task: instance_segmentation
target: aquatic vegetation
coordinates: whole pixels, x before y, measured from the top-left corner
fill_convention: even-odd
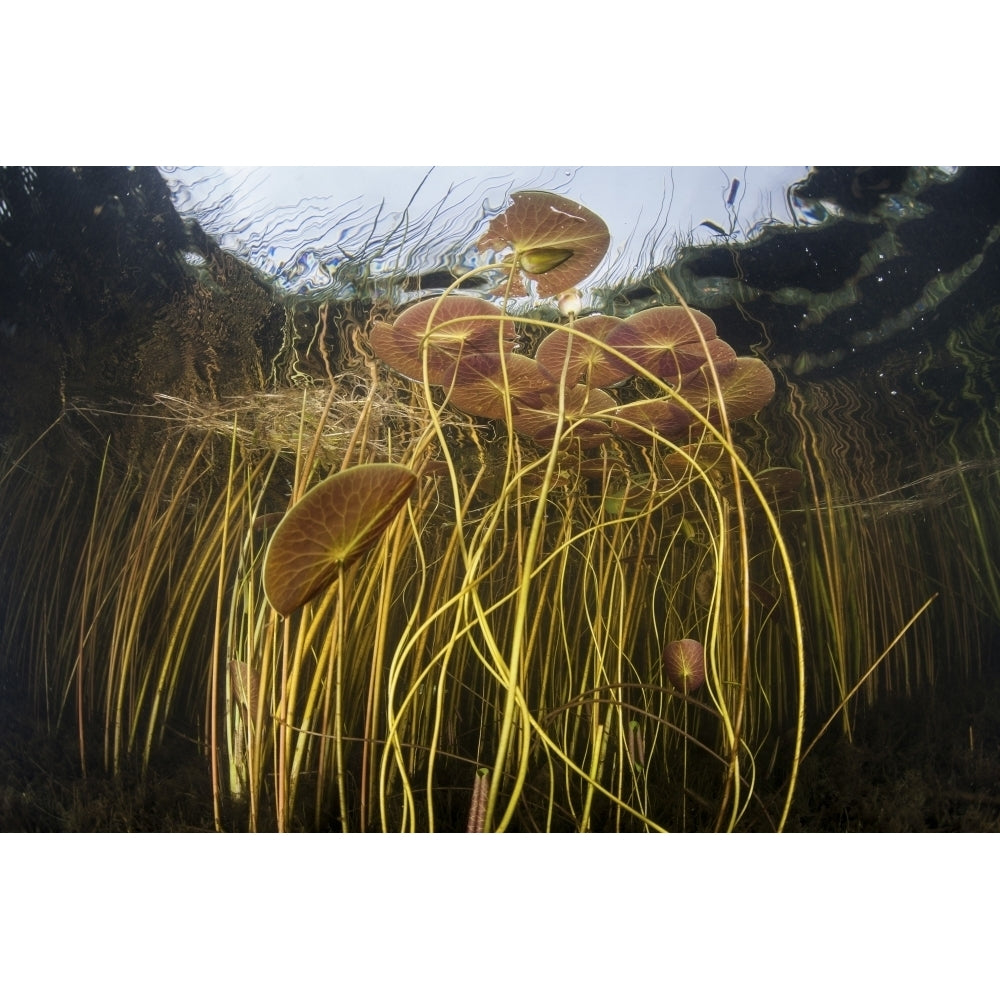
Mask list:
[[[708,360],[711,349],[708,344],[717,341],[716,325],[703,313],[678,306],[663,306],[642,311],[619,324],[608,334],[607,343],[620,351],[628,358],[656,377],[669,380],[679,380],[681,376],[701,368]],[[722,358],[713,356],[712,360],[717,370],[724,371]]]
[[[504,324],[502,311],[490,302],[471,297],[451,296],[446,298],[421,301],[405,310],[392,325],[376,322],[369,336],[373,350],[399,373],[417,381],[425,380],[432,385],[451,385],[458,365],[482,355],[505,353],[513,346],[513,327],[509,320]]]
[[[35,664],[23,680],[47,718],[76,725],[83,767],[97,755],[112,772],[133,756],[147,763],[177,728],[199,744],[211,771],[218,828],[367,830],[647,830],[785,825],[807,736],[807,712],[849,720],[855,694],[916,679],[930,648],[920,573],[895,574],[900,552],[920,548],[915,528],[870,514],[860,499],[877,494],[847,460],[859,431],[829,387],[808,399],[757,357],[739,357],[707,315],[676,301],[625,315],[581,312],[583,285],[608,248],[607,228],[584,207],[544,192],[517,192],[479,241],[493,255],[442,294],[333,328],[322,310],[314,338],[319,362],[299,346],[275,368],[270,391],[216,405],[166,398],[132,415],[78,414],[102,458],[87,464],[81,487],[34,485],[15,462],[0,477],[0,495],[12,520],[0,548],[11,582],[2,614],[25,618],[11,662]],[[110,430],[155,425],[159,445],[120,454]],[[937,577],[959,595],[969,593],[980,560],[958,572],[942,558]],[[992,545],[989,493],[976,491],[982,552]],[[564,295],[559,322],[541,318],[529,299]],[[980,470],[963,465],[958,483],[973,493]],[[769,813],[760,792],[767,779],[781,812]],[[964,624],[960,595],[946,605],[953,621]],[[472,293],[486,274],[493,294]],[[771,417],[777,393],[791,402]]]
[[[672,685],[684,694],[694,693],[705,682],[705,651],[701,643],[696,640],[688,638],[669,642],[664,648],[663,660],[666,673]]]
[[[592,314],[574,321],[571,328],[555,328],[539,343],[534,357],[548,373],[551,380],[558,380],[564,368],[566,385],[584,383],[596,388],[611,386],[629,377],[631,370],[625,358],[604,349],[603,345],[608,335],[621,325],[616,317],[599,314]]]
[[[413,491],[418,479],[408,468],[387,463],[372,463],[346,469],[328,478],[307,492],[283,518],[272,535],[264,561],[263,584],[268,601],[280,615],[288,615],[310,600],[355,561],[372,548]]]
[[[64,611],[77,625],[73,668],[54,685],[75,703],[82,762],[87,761],[97,704],[102,706],[105,766],[115,771],[134,752],[148,762],[177,713],[201,719],[220,829],[244,809],[248,828],[306,826],[301,796],[308,787],[314,824],[361,829],[433,829],[467,822],[477,829],[662,829],[686,816],[684,787],[671,790],[669,760],[694,739],[717,783],[718,811],[703,822],[732,828],[750,805],[752,745],[770,737],[748,729],[744,704],[754,700],[749,632],[723,623],[750,603],[737,595],[752,550],[740,497],[754,489],[751,472],[732,442],[725,387],[736,366],[705,345],[721,343],[708,318],[679,306],[637,319],[593,315],[556,323],[525,319],[512,309],[511,290],[556,293],[581,284],[607,247],[607,231],[595,216],[554,196],[531,191],[490,223],[484,241],[510,247],[481,270],[500,273],[498,300],[453,289],[352,332],[377,358],[334,377],[319,324],[317,344],[330,382],[248,398],[216,414],[177,399],[162,399],[157,419],[175,433],[123,490],[116,461],[95,484],[82,583]],[[672,691],[661,657],[661,627],[706,635],[711,693],[693,726]],[[636,407],[659,404],[682,414],[673,424],[641,419]],[[695,578],[711,565],[715,584],[705,602],[691,602]],[[795,586],[787,555],[776,554],[781,592],[794,601]],[[302,387],[306,358],[275,366]],[[630,762],[639,738],[647,746],[641,784]],[[801,641],[789,646],[802,689]],[[734,380],[732,411],[750,413]]]
[[[538,294],[544,296],[559,295],[582,283],[599,265],[610,245],[610,234],[604,222],[590,210],[568,198],[545,191],[518,191],[511,195],[509,207],[492,221],[478,244],[478,250],[513,251],[508,294],[520,294],[524,289],[518,271],[536,283]]]

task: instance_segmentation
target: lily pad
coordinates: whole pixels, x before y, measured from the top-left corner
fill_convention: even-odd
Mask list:
[[[605,350],[600,344],[622,324],[618,319],[606,315],[594,314],[578,320],[573,327],[554,330],[540,342],[535,354],[536,359],[550,374],[555,382],[560,378],[568,351],[569,357],[566,373],[567,386],[582,382],[594,387],[607,387],[627,379],[633,371],[626,362]],[[597,341],[585,339],[577,333],[583,333]]]
[[[663,664],[671,684],[682,693],[689,694],[697,690],[705,681],[705,653],[703,645],[696,640],[687,638],[666,643],[663,653]]]
[[[639,312],[620,324],[607,338],[607,342],[640,365],[652,375],[665,380],[672,380],[682,373],[693,371],[707,361],[707,343],[717,340],[716,324],[706,315],[696,310],[687,311],[682,306],[663,306]]]
[[[505,397],[510,399],[513,412],[517,412],[523,398],[551,386],[551,380],[547,372],[533,359],[518,354],[500,355],[495,353],[470,356],[456,366],[449,401],[468,414],[497,419],[506,416]]]
[[[497,306],[487,301],[466,296],[451,295],[446,297],[421,301],[403,311],[392,325],[376,322],[370,336],[371,347],[382,361],[404,376],[419,381],[423,379],[423,352],[426,351],[428,379],[432,385],[449,385],[456,367],[463,359],[482,353],[508,352],[514,345],[514,325]]]
[[[265,557],[263,579],[265,594],[272,607],[282,615],[287,615],[305,604],[335,580],[341,570],[351,565],[373,547],[410,496],[417,483],[417,476],[404,466],[388,463],[374,463],[350,468],[334,474],[307,492],[286,514],[272,536]]]
[[[616,405],[615,399],[603,390],[580,385],[566,387],[564,395],[564,433],[574,423],[572,436],[585,449],[593,448],[610,440],[611,436],[607,415]],[[544,444],[549,444],[553,441],[558,424],[559,408],[559,388],[554,386],[532,399],[526,400],[513,419],[514,429]]]
[[[757,358],[739,357],[728,370],[718,370],[719,383],[725,405],[727,420],[734,421],[755,414],[771,401],[776,391],[774,376],[765,363]],[[718,412],[714,383],[709,372],[702,369],[685,382],[683,393],[686,400],[710,417],[713,421],[717,420]]]
[[[501,251],[508,246],[515,251],[515,266],[527,277],[535,281],[539,296],[554,296],[574,287],[595,270],[605,255],[610,244],[610,233],[604,221],[593,212],[571,199],[545,191],[529,190],[512,193],[510,206],[493,220],[478,244],[479,251]]]

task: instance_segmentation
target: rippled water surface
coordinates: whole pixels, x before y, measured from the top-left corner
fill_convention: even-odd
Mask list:
[[[360,266],[377,275],[427,273],[444,269],[458,273],[484,262],[470,247],[485,218],[499,212],[510,190],[538,188],[560,192],[591,207],[609,224],[613,240],[610,254],[593,280],[605,283],[621,282],[664,260],[679,243],[746,237],[767,220],[789,221],[797,209],[786,202],[787,186],[806,175],[804,167],[616,167],[498,167],[490,168],[354,167],[350,168],[162,168],[180,214],[197,220],[224,247],[275,279],[286,289],[302,293],[338,291],[348,296]]]

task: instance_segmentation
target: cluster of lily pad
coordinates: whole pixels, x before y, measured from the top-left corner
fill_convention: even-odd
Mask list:
[[[531,357],[517,351],[513,317],[491,301],[455,292],[406,308],[392,324],[377,322],[371,332],[371,348],[385,364],[407,378],[445,389],[449,403],[472,416],[509,420],[514,430],[548,446],[559,428],[587,450],[615,438],[643,445],[656,433],[675,440],[701,420],[739,419],[757,412],[774,396],[774,377],[760,359],[737,356],[732,347],[718,337],[715,325],[706,314],[677,305],[649,309],[626,319],[605,315],[569,316],[565,324],[551,325]],[[502,289],[504,301],[525,291],[524,278],[534,282],[538,294],[574,300],[575,285],[592,273],[606,252],[611,237],[602,219],[575,202],[548,192],[530,191],[513,193],[509,209],[493,220],[478,249],[511,252]],[[635,386],[637,375],[645,397],[627,402],[613,391],[628,382]]]
[[[391,323],[375,322],[370,337],[371,347],[384,363],[408,379],[445,389],[450,404],[473,416],[508,420],[514,431],[550,446],[558,433],[587,450],[616,439],[644,445],[658,435],[680,443],[694,424],[740,419],[758,411],[774,396],[774,377],[759,359],[740,357],[719,336],[709,316],[683,306],[660,306],[623,319],[598,313],[576,318],[579,299],[575,286],[593,272],[608,249],[611,235],[601,218],[577,203],[547,191],[514,192],[508,209],[493,220],[479,244],[479,250],[501,252],[496,267],[504,273],[503,303],[526,292],[526,278],[541,296],[558,296],[568,322],[551,325],[531,357],[516,351],[515,318],[490,300],[456,292],[413,304]],[[413,493],[418,477],[404,466],[376,463],[340,471],[312,489],[285,515],[270,542],[264,565],[264,589],[273,607],[285,616],[310,600],[373,546]],[[674,683],[691,692],[701,680],[685,655]],[[640,382],[649,395],[628,401],[616,397],[615,387]]]

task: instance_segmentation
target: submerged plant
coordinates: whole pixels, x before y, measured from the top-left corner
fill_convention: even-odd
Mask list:
[[[479,250],[503,251],[509,248],[513,253],[512,295],[524,291],[516,272],[534,281],[539,295],[552,296],[573,289],[591,274],[602,261],[610,244],[610,233],[604,221],[589,209],[567,198],[544,191],[520,191],[512,194],[510,206],[493,220],[478,245]]]
[[[595,793],[608,794],[621,814],[642,815],[603,782],[603,768],[613,767],[608,738],[622,705],[597,693],[619,691],[629,675],[641,686],[655,681],[640,666],[655,661],[648,617],[659,604],[712,635],[717,671],[713,700],[728,769],[723,797],[734,824],[745,805],[739,761],[746,749],[746,703],[756,698],[748,666],[752,636],[744,627],[741,652],[726,648],[719,622],[730,614],[748,618],[749,601],[712,594],[705,606],[685,609],[676,596],[688,575],[714,562],[716,580],[731,580],[749,593],[748,569],[750,546],[739,482],[756,491],[751,474],[734,449],[728,423],[759,411],[774,394],[774,380],[756,359],[737,359],[708,317],[679,305],[626,317],[591,315],[577,319],[580,285],[607,250],[606,229],[591,213],[541,191],[513,194],[509,209],[492,222],[479,248],[512,251],[483,268],[506,268],[499,316],[460,295],[462,323],[483,323],[483,343],[440,365],[439,345],[447,341],[456,289],[410,309],[397,322],[420,351],[399,372],[409,378],[420,368],[432,426],[444,406],[508,424],[502,480],[475,522],[456,521],[450,532],[461,575],[454,607],[446,605],[452,636],[443,648],[438,685],[468,677],[467,657],[497,683],[500,711],[485,823],[489,829],[506,829],[515,815],[531,769],[529,748],[536,740],[548,761],[585,781],[581,828],[589,828]],[[568,325],[518,320],[510,311],[510,296],[525,292],[522,277],[532,279],[538,294],[554,294],[572,286],[574,302]],[[568,744],[548,733],[538,720],[563,700],[574,705],[589,684],[594,693],[588,738],[577,722]],[[654,567],[673,566],[671,587],[642,572],[649,591],[619,589],[634,573],[623,568],[621,548],[641,541],[656,552]],[[475,494],[463,487],[460,464],[442,433],[436,433],[451,473],[452,507],[463,512]],[[572,659],[570,635],[585,645],[590,635],[595,649],[577,680],[555,667]],[[542,332],[533,358],[519,353],[516,324]],[[372,347],[388,366],[397,367],[385,326],[377,328]],[[517,540],[516,565],[491,540],[497,529]],[[556,647],[538,631],[545,615],[554,616],[563,639]],[[787,553],[776,535],[786,594],[796,601]],[[399,652],[427,648],[428,627],[410,620],[416,637]],[[706,548],[688,548],[691,519],[702,522]],[[719,449],[729,458],[727,472],[719,478]],[[402,778],[405,755],[398,746],[394,760]],[[718,490],[735,486],[735,504]],[[410,330],[410,315],[426,323]],[[684,722],[680,740],[693,738]],[[678,515],[684,532],[669,527]],[[393,733],[404,723],[393,714]],[[552,505],[563,513],[553,522]]]
[[[669,642],[664,648],[663,661],[667,676],[674,687],[684,694],[692,693],[700,688],[705,680],[705,653],[703,645],[696,640],[688,638]]]
[[[398,372],[417,381],[425,380],[432,385],[451,385],[461,364],[484,355],[495,355],[508,352],[513,347],[513,326],[498,307],[487,301],[465,296],[449,296],[441,299],[426,300],[408,308],[391,324],[376,321],[370,334],[371,346],[380,357]]]
[[[372,463],[343,470],[314,487],[288,512],[278,525],[270,541],[264,563],[263,581],[265,593],[272,607],[282,615],[288,615],[311,599],[374,545],[412,493],[418,479],[408,468],[388,463]]]
[[[322,377],[309,382],[299,356],[273,391],[216,407],[162,397],[149,415],[172,432],[160,447],[131,459],[110,453],[83,491],[32,492],[11,468],[0,480],[13,528],[0,543],[16,599],[3,606],[8,622],[34,615],[9,661],[42,664],[29,678],[32,697],[50,719],[73,718],[84,760],[98,748],[112,771],[134,754],[147,763],[177,725],[200,747],[212,774],[218,828],[436,830],[736,829],[748,821],[782,828],[793,798],[806,723],[806,615],[836,662],[813,658],[811,689],[818,703],[840,712],[912,610],[899,587],[891,612],[870,596],[885,580],[855,552],[861,515],[841,515],[816,485],[842,451],[807,448],[801,471],[780,464],[758,425],[777,389],[772,371],[758,358],[737,357],[710,319],[680,301],[629,315],[582,314],[583,286],[610,245],[606,226],[592,213],[560,195],[518,191],[480,238],[490,258],[443,293],[391,315],[386,306],[342,333],[346,371],[334,373],[321,335]],[[877,638],[858,640],[841,603],[849,562],[872,582],[855,607]],[[781,523],[806,516],[813,555],[792,561]],[[758,797],[765,771],[781,773],[780,813],[772,816]],[[527,293],[561,297],[558,323],[525,303]],[[874,533],[885,565],[892,565],[891,538]],[[803,577],[823,607],[802,607]],[[494,295],[468,292],[488,272]],[[794,408],[792,421],[809,439],[810,423]],[[63,513],[78,503],[82,530]]]

